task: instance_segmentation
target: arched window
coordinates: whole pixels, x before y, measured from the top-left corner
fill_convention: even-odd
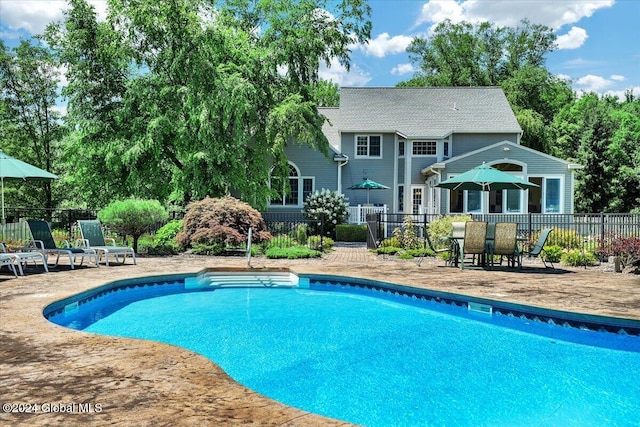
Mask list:
[[[298,207],[302,206],[306,197],[313,192],[314,182],[314,177],[301,177],[298,167],[289,161],[289,166],[288,187],[281,178],[273,177],[271,180],[271,188],[277,190],[279,197],[271,199],[271,206],[283,206]]]

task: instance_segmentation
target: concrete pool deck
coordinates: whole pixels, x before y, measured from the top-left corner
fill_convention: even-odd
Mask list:
[[[0,420],[1,425],[75,425],[188,426],[246,424],[250,425],[331,426],[350,424],[325,418],[272,401],[236,383],[211,361],[190,351],[161,343],[94,335],[67,329],[48,322],[42,315],[43,308],[52,302],[118,279],[164,274],[196,272],[207,267],[247,267],[243,257],[204,257],[184,255],[164,258],[139,258],[137,267],[130,264],[80,268],[74,271],[64,265],[48,274],[29,268],[26,276],[15,279],[4,268],[0,275],[0,401],[3,405]],[[527,262],[521,272],[502,268],[492,271],[458,269],[444,266],[442,261],[427,260],[419,266],[414,262],[370,254],[365,248],[346,245],[318,260],[271,260],[256,258],[252,260],[252,267],[287,267],[298,273],[331,274],[366,278],[443,291],[556,309],[640,320],[640,276],[577,268],[543,269],[542,264]],[[39,413],[5,412],[30,409]]]

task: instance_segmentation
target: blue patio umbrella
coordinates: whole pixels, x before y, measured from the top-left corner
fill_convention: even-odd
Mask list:
[[[364,177],[364,180],[358,184],[348,187],[348,189],[359,190],[367,190],[367,204],[369,204],[369,191],[373,189],[373,190],[382,189],[387,189],[391,188],[385,185],[381,184]]]

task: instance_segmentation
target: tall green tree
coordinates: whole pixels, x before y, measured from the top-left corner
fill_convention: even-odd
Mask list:
[[[10,48],[0,39],[0,148],[8,154],[51,172],[57,173],[58,144],[65,131],[56,108],[57,87],[60,80],[58,65],[50,50],[37,39],[23,40],[16,48]],[[11,181],[6,183],[7,203],[11,205],[52,208],[57,204],[51,182],[25,183]]]
[[[114,195],[174,200],[183,203],[206,196],[222,196],[232,191],[256,207],[264,207],[271,192],[267,185],[272,163],[280,175],[288,175],[284,148],[294,141],[328,152],[328,143],[321,130],[324,119],[317,111],[318,101],[315,96],[319,64],[337,58],[345,65],[349,64],[349,44],[369,38],[369,7],[362,0],[326,1],[259,0],[200,1],[109,0],[109,20],[97,25],[93,11],[84,0],[71,0],[72,8],[63,23],[49,29],[49,37],[73,75],[68,89],[70,122],[79,123],[73,158],[89,166],[98,159],[106,159],[103,182]],[[94,91],[103,96],[101,106],[83,101]],[[86,175],[69,171],[76,181],[84,180]],[[106,87],[98,84],[102,78],[109,83]],[[98,75],[85,72],[94,67]]]
[[[585,168],[577,172],[576,199],[576,210],[583,212],[627,212],[640,206],[640,101],[633,100],[620,103],[617,98],[591,93],[568,105],[558,114],[554,122],[554,130],[557,136],[557,144],[555,148],[559,155],[574,159]]]

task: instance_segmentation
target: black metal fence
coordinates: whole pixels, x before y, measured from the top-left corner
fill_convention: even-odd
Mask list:
[[[279,247],[284,248],[298,245],[309,247],[310,249],[319,250],[324,248],[325,240],[325,222],[323,216],[319,221],[306,218],[302,212],[292,213],[264,212],[262,216],[265,222],[266,227],[273,237],[269,244],[272,247]]]
[[[5,209],[6,223],[3,232],[2,240],[6,242],[14,241],[19,242],[29,241],[30,235],[25,219],[40,219],[45,220],[50,223],[51,228],[58,234],[62,234],[61,238],[72,240],[79,236],[77,221],[87,219],[95,219],[98,211],[86,209],[57,209],[35,208],[17,208],[9,207]]]
[[[558,244],[566,248],[585,250],[596,250],[609,247],[614,239],[621,237],[640,237],[640,214],[611,214],[607,213],[591,214],[530,214],[479,214],[465,215],[477,221],[485,221],[489,223],[506,222],[514,222],[518,224],[518,235],[530,241],[544,228],[550,227],[554,229],[547,244]],[[376,244],[393,235],[393,230],[402,228],[407,214],[397,213],[375,214],[368,217],[367,221],[369,225],[369,237],[368,246],[374,249]],[[432,221],[442,218],[442,215],[422,214],[409,215],[416,228],[418,238],[424,238],[424,231]]]

